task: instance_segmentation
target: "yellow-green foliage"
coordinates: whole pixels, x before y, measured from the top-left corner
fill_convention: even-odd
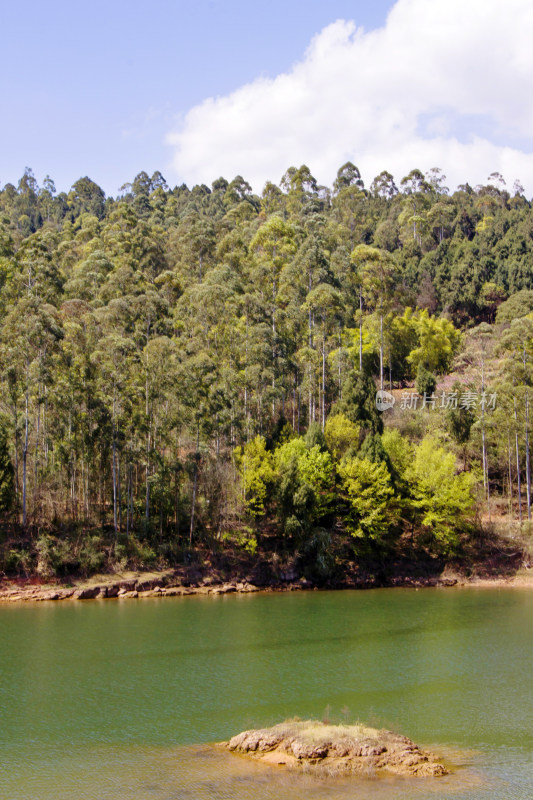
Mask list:
[[[449,367],[459,347],[461,340],[461,334],[447,318],[431,316],[426,309],[414,311],[408,307],[401,316],[397,317],[391,321],[392,333],[395,351],[403,360],[405,356],[414,377],[421,362],[429,371],[437,373],[444,373]]]
[[[245,528],[232,534],[230,533],[223,534],[223,541],[233,541],[238,547],[243,549],[251,555],[255,555],[257,551],[258,545],[257,538],[250,528]]]
[[[272,455],[266,448],[265,439],[261,436],[256,436],[252,441],[241,447],[235,448],[235,455],[237,466],[242,477],[245,496],[245,501],[248,511],[254,516],[259,516],[265,513],[265,502],[270,485],[274,482],[275,476],[274,463]]]
[[[279,472],[288,467],[293,460],[299,461],[300,458],[306,450],[305,443],[303,437],[298,437],[286,442],[277,448],[274,455],[276,470]]]
[[[427,435],[416,449],[414,463],[408,474],[412,486],[411,490],[413,506],[421,512],[421,523],[432,530],[436,539],[447,545],[452,546],[465,519],[472,510],[474,502],[472,492],[476,478],[470,473],[463,472],[456,475],[456,460],[454,454],[446,451],[433,437]]]
[[[319,517],[327,513],[333,500],[334,467],[329,453],[322,451],[318,445],[314,445],[310,450],[306,450],[300,457],[298,464],[298,469],[301,479],[311,487],[315,493],[317,513]]]
[[[362,349],[363,357],[370,355],[375,355],[379,353],[380,339],[380,319],[378,314],[369,314],[363,318],[362,325]],[[356,362],[359,356],[359,343],[360,331],[358,327],[350,330],[351,337],[353,342],[350,352],[351,358]]]
[[[424,309],[413,314],[412,321],[419,342],[418,346],[411,351],[407,359],[415,375],[419,363],[423,363],[431,372],[442,373],[450,366],[453,357],[457,350],[460,343],[460,333],[449,320],[443,317],[439,318],[433,317]]]
[[[300,437],[291,440],[276,449],[274,457],[278,479],[291,467],[291,461],[295,464],[298,477],[302,483],[306,483],[313,491],[316,499],[316,515],[321,516],[327,512],[333,500],[334,468],[330,454],[321,450],[318,444],[307,450],[304,439]]]
[[[374,463],[366,459],[354,458],[348,458],[339,465],[338,471],[342,481],[342,489],[345,498],[348,502],[350,510],[347,520],[347,526],[354,537],[367,538],[378,540],[384,537],[397,519],[397,511],[393,503],[394,493],[391,483],[391,477],[384,462]]]
[[[351,422],[344,414],[340,413],[328,418],[325,425],[324,433],[327,445],[329,450],[336,461],[340,461],[344,454],[352,447],[357,447],[359,442],[360,425]]]
[[[397,429],[386,428],[381,437],[382,445],[389,458],[391,464],[396,474],[400,477],[404,477],[408,470],[412,468],[415,451],[414,447],[410,441],[405,437],[401,435]]]

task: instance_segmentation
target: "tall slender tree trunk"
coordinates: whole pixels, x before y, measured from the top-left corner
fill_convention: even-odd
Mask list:
[[[308,391],[309,399],[308,426],[312,422],[314,418],[313,409],[313,404],[312,381],[312,368],[309,364],[309,387]]]
[[[174,501],[174,525],[176,537],[179,537],[179,507],[180,485],[178,475],[178,471],[176,468],[175,473]]]
[[[121,532],[122,530],[122,503],[121,486],[122,482],[121,480],[120,457],[120,450],[117,449],[117,492],[118,514],[118,531]]]
[[[513,398],[514,407],[515,429],[515,443],[516,453],[517,475],[517,488],[518,498],[519,518],[520,526],[522,523],[522,504],[521,481],[520,459],[519,448],[518,423],[518,418],[516,404],[516,398]]]
[[[49,453],[47,431],[47,413],[48,405],[47,392],[47,388],[44,384],[44,393],[43,418],[43,447],[44,455],[45,469],[48,465],[48,457]]]
[[[512,458],[511,443],[510,432],[508,429],[508,475],[509,497],[509,512],[510,520],[512,520],[513,491],[512,480]]]
[[[145,384],[145,413],[147,424],[146,451],[145,484],[145,522],[147,528],[150,520],[150,460],[151,438],[151,423],[152,423],[149,406],[148,368],[146,371]]]
[[[112,433],[112,472],[113,494],[113,519],[115,535],[118,531],[117,508],[117,475],[116,452],[116,438],[115,423],[113,420]]]
[[[100,511],[100,516],[103,521],[105,512],[105,504],[103,495],[102,482],[102,476],[105,471],[101,468],[97,470],[98,476],[98,503]],[[100,464],[102,468],[104,462],[102,448],[100,448]]]
[[[340,400],[342,400],[342,354],[343,356],[342,347],[342,330],[339,324],[339,348],[338,371],[338,395]]]
[[[362,315],[363,303],[362,290],[361,286],[359,293],[359,309],[360,313],[359,318],[359,369],[362,373],[363,363],[363,352],[362,329],[363,318]]]
[[[126,537],[129,537],[130,527],[130,503],[131,481],[131,465],[127,462],[126,469]]]
[[[114,384],[113,391],[113,407],[112,430],[112,472],[113,494],[113,519],[115,535],[117,534],[118,530],[117,507],[117,474],[116,451],[116,388]]]
[[[487,507],[489,522],[491,521],[490,494],[489,472],[486,442],[486,440],[484,406],[484,401],[481,407],[481,420],[482,442],[483,477],[487,500]],[[484,366],[484,358],[482,358],[482,397],[485,398]]]
[[[527,497],[527,506],[528,520],[531,521],[531,477],[530,460],[529,437],[529,401],[527,388],[526,386],[525,401],[525,436],[526,458],[526,475]]]
[[[26,528],[27,522],[27,510],[26,506],[27,498],[27,460],[29,441],[29,390],[27,386],[25,394],[25,427],[23,451],[23,482],[22,503],[23,527]]]
[[[380,388],[383,392],[384,386],[384,360],[383,349],[384,351],[383,342],[383,308],[381,304],[380,313]]]
[[[248,406],[247,387],[245,383],[244,392],[244,406],[245,428],[245,440],[247,443],[249,434],[248,433],[249,427],[248,410]]]
[[[41,431],[41,406],[39,401],[37,407],[36,432],[35,439],[34,468],[33,504],[34,512],[37,508],[38,488],[39,457],[40,429]]]
[[[322,429],[324,432],[325,424],[325,346],[326,348],[325,339],[325,332],[324,334],[322,344],[322,421]]]
[[[196,454],[192,497],[190,526],[189,537],[189,548],[192,548],[193,535],[194,529],[194,522],[198,475],[199,446],[199,424],[198,422],[197,429]]]
[[[277,286],[275,272],[273,273],[272,288],[272,371],[272,397],[273,395],[272,404],[272,416],[274,419],[275,413],[275,384],[277,360],[277,336],[275,315],[276,309]]]
[[[245,427],[245,441],[248,442],[249,438],[249,424],[248,395],[247,379],[246,374],[248,363],[248,316],[246,313],[246,322],[245,349],[245,356],[244,377],[245,381],[244,392],[244,405]]]
[[[293,432],[296,428],[296,404],[297,402],[296,397],[296,393],[297,379],[295,373],[294,378],[293,388],[292,411],[292,424]]]
[[[14,423],[14,438],[15,442],[14,457],[15,462],[14,466],[15,474],[15,499],[17,514],[18,515],[20,507],[20,501],[19,494],[20,490],[19,481],[19,440],[18,419],[17,406],[15,402],[13,409]]]

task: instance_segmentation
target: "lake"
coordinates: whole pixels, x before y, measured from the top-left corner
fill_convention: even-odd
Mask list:
[[[532,590],[395,589],[352,592],[320,592],[51,603],[0,606],[0,797],[5,800],[248,800],[367,798],[452,798],[530,800],[533,796],[533,595]],[[315,779],[256,764],[207,746],[247,728],[267,725],[295,716],[355,721],[392,728],[458,762],[458,772],[451,778],[323,783]]]

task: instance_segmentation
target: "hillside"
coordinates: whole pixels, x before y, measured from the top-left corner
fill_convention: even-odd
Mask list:
[[[451,195],[438,168],[425,175],[415,169],[398,183],[384,171],[366,189],[356,166],[342,165],[332,188],[319,186],[306,166],[289,168],[278,186],[268,182],[258,197],[242,177],[194,187],[168,187],[162,175],[141,173],[113,199],[86,177],[59,194],[49,178],[41,188],[28,169],[16,187],[9,183],[0,190],[0,513],[0,575],[46,579],[134,569],[168,568],[227,556],[296,564],[299,573],[319,584],[335,579],[349,562],[392,569],[393,563],[470,563],[491,546],[527,566],[530,558],[530,407],[533,331],[533,219],[531,206],[519,184],[510,192],[495,173],[484,187],[461,186]],[[392,392],[393,408],[377,409],[376,391]]]

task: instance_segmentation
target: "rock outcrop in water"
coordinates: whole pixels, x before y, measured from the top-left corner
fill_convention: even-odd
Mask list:
[[[385,772],[406,776],[441,776],[447,774],[446,768],[438,761],[436,756],[421,749],[407,737],[385,730],[379,730],[359,725],[332,725],[316,721],[290,720],[270,728],[245,731],[235,736],[225,744],[230,751],[245,754],[270,764],[303,769],[325,775],[354,774],[370,776]]]

